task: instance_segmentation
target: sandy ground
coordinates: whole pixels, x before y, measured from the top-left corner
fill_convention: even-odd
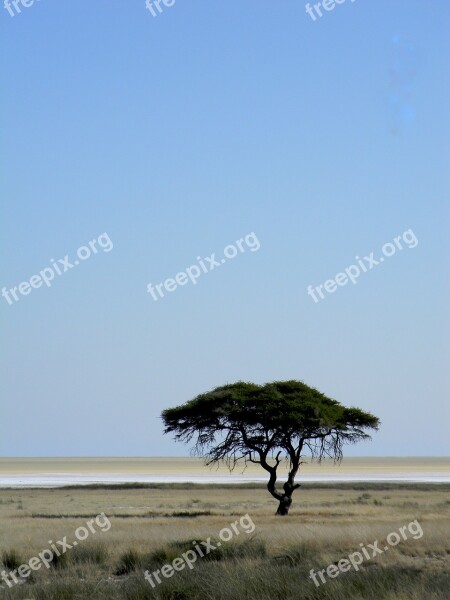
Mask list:
[[[198,483],[266,481],[266,474],[255,465],[251,465],[243,472],[237,468],[231,475],[224,466],[218,469],[206,467],[201,459],[190,458],[9,458],[0,459],[0,486],[45,486],[101,482],[105,483],[122,482],[178,482],[189,481]],[[430,481],[441,482],[450,481],[450,459],[445,457],[388,458],[347,458],[338,466],[331,461],[303,464],[299,478],[304,481]]]

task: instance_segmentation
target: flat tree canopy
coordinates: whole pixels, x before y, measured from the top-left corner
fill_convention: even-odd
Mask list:
[[[224,461],[232,471],[240,463],[250,462],[261,465],[269,474],[268,490],[280,503],[276,514],[287,515],[292,501],[292,492],[299,487],[294,481],[304,457],[320,460],[324,457],[330,457],[337,461],[341,461],[343,445],[371,438],[366,430],[378,430],[379,419],[373,415],[355,407],[348,408],[300,381],[292,380],[260,385],[244,382],[222,386],[200,395],[180,406],[162,411],[162,416],[165,426],[164,433],[174,433],[176,441],[194,442],[193,453],[205,457],[207,465]],[[276,489],[277,469],[282,461],[289,463],[289,474],[281,493]]]

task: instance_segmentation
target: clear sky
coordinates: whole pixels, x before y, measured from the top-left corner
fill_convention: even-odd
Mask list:
[[[301,0],[179,0],[154,18],[143,0],[40,0],[12,17],[0,4],[2,94],[0,98],[2,183],[0,287],[13,288],[67,255],[72,262],[78,248],[106,232],[114,247],[106,253],[103,249],[42,287],[24,286],[18,301],[1,297],[0,455],[7,456],[120,456],[183,455],[187,448],[162,435],[160,412],[224,382],[300,379],[347,405],[355,405],[379,415],[383,426],[372,442],[348,449],[350,455],[448,455],[448,287],[449,111],[449,0],[348,0],[313,21]],[[223,256],[223,248],[254,232],[261,246],[256,252],[247,247],[234,258],[154,301],[147,289],[197,263],[196,257]],[[308,285],[318,286],[372,252],[379,257],[381,247],[411,228],[417,241],[361,275],[315,302],[307,292]]]

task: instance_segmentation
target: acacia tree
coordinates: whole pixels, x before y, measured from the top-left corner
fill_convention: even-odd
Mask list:
[[[225,462],[231,471],[239,464],[256,463],[269,473],[268,490],[279,503],[277,515],[287,515],[292,502],[292,494],[300,485],[295,479],[304,458],[308,456],[311,460],[329,457],[338,462],[342,459],[342,448],[345,443],[352,444],[370,437],[365,430],[378,429],[380,419],[357,408],[347,408],[313,388],[299,381],[292,380],[259,385],[243,382],[223,386],[202,394],[180,406],[162,411],[162,416],[165,426],[164,433],[174,433],[177,441],[189,442],[194,441],[193,454],[203,456],[207,465]],[[288,465],[288,474],[281,493],[277,488],[277,471],[282,461]]]

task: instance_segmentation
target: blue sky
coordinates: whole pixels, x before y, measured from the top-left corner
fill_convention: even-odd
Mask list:
[[[67,255],[106,231],[114,247],[93,257],[10,305],[0,296],[2,345],[0,453],[4,456],[119,456],[184,455],[188,449],[163,436],[160,412],[215,386],[238,380],[262,382],[298,378],[347,405],[355,405],[379,415],[383,426],[372,442],[348,449],[348,455],[448,455],[447,428],[448,285],[445,266],[448,259],[449,136],[449,2],[349,0],[312,22],[302,1],[178,1],[154,19],[142,0],[40,1],[12,17],[1,8],[1,75],[2,183],[0,287],[10,289]],[[155,303],[146,291],[147,282],[160,283],[202,258],[222,249],[254,231],[261,249],[244,253]],[[320,285],[365,255],[412,228],[419,245],[401,251],[316,304],[306,292],[307,285]]]

